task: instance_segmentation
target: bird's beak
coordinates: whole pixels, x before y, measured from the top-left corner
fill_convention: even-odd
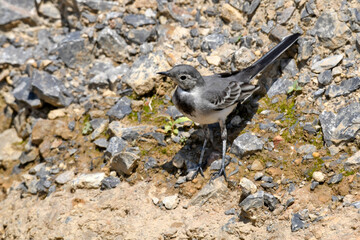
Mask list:
[[[157,74],[164,75],[165,76],[169,76],[169,72],[167,71],[163,72],[157,72]]]

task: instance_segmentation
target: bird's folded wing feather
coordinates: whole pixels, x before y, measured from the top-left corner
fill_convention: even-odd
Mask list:
[[[256,86],[244,83],[233,81],[231,82],[230,82],[226,88],[220,91],[209,91],[205,93],[204,92],[203,98],[207,100],[212,104],[215,105],[215,109],[217,110],[221,110],[225,108],[229,107],[235,104],[240,101],[242,102],[246,100],[257,88]]]

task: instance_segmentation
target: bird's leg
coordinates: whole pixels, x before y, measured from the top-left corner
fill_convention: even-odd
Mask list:
[[[225,123],[225,120],[220,120],[219,123],[221,131],[222,147],[222,159],[221,166],[220,170],[213,175],[211,180],[213,180],[223,175],[226,181],[227,181],[227,178],[225,170],[225,163],[226,149],[227,135],[227,131]]]
[[[199,161],[194,174],[192,177],[193,180],[197,175],[199,172],[204,178],[204,174],[202,168],[202,163],[204,155],[207,142],[210,137],[210,133],[209,129],[207,125],[203,125],[203,129],[205,137],[205,139],[202,147]]]

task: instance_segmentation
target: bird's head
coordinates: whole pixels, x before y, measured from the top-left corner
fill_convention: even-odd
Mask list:
[[[204,84],[204,81],[200,73],[193,67],[189,65],[181,64],[182,65],[177,65],[175,66],[171,69],[167,71],[163,72],[159,72],[156,74],[159,74],[170,77],[173,81],[175,81],[178,86],[184,90],[190,90],[194,88],[196,86],[200,86]]]

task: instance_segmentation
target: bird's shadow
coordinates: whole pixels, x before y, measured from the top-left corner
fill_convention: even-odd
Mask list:
[[[282,76],[281,65],[281,60],[286,66],[286,61],[290,61],[292,60],[297,49],[293,46],[285,52],[272,64],[259,75],[258,80],[259,90],[243,104],[239,104],[227,118],[226,124],[227,130],[227,150],[231,146],[233,142],[252,120],[257,112],[259,107],[258,101],[265,96],[273,84]],[[194,169],[197,165],[200,157],[201,150],[205,137],[203,129],[200,127],[193,132],[184,145],[175,155],[171,161],[164,164],[161,167],[169,172],[175,173],[177,170],[176,166],[182,166],[181,169],[186,170]],[[211,133],[211,141],[207,145],[204,156],[203,165],[204,172],[208,168],[213,160],[221,159],[221,137],[219,123],[209,124],[209,128]],[[184,176],[188,171],[183,171]],[[302,66],[298,66],[300,69]]]

